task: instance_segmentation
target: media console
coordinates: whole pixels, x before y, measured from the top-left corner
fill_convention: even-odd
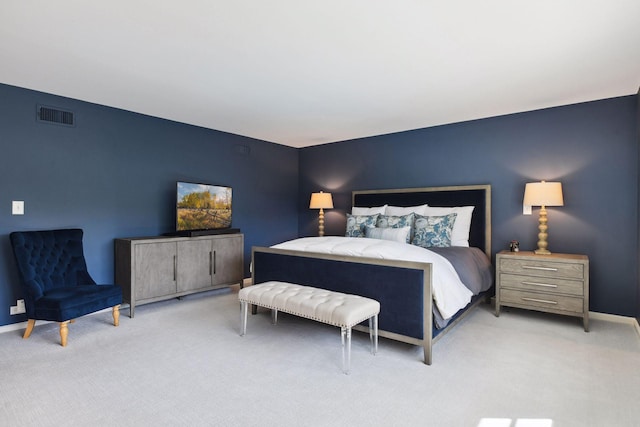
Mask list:
[[[123,301],[130,304],[130,317],[134,317],[136,305],[154,302],[238,284],[242,285],[244,270],[243,262],[244,246],[243,233],[223,233],[212,235],[203,235],[191,237],[166,237],[120,238],[115,240],[115,282],[123,288]]]

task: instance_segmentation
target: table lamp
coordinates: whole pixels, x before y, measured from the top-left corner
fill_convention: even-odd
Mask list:
[[[542,182],[527,183],[525,187],[524,199],[523,204],[530,206],[540,206],[539,221],[538,247],[534,252],[537,254],[552,254],[548,249],[547,236],[547,217],[546,206],[563,206],[563,196],[561,182],[552,182],[540,181]]]
[[[325,193],[321,191],[317,193],[312,193],[309,208],[312,209],[319,209],[319,236],[324,236],[324,213],[323,209],[328,208],[326,209],[333,208],[333,204],[332,197],[331,193]]]

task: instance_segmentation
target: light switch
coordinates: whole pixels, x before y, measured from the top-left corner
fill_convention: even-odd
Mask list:
[[[532,206],[523,204],[523,215],[532,215]]]
[[[24,201],[12,201],[12,215],[24,215]]]

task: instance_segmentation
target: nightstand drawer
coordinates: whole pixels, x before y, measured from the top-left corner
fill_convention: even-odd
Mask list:
[[[499,267],[501,272],[520,273],[524,273],[540,277],[560,277],[576,279],[580,280],[584,279],[585,274],[583,264],[579,263],[569,263],[555,262],[543,260],[527,259],[506,259],[501,259]]]
[[[519,290],[541,292],[552,294],[566,294],[580,296],[584,296],[584,285],[583,281],[570,280],[550,277],[541,277],[510,274],[501,274],[500,281],[502,288],[511,288]]]
[[[574,313],[583,313],[583,305],[584,301],[582,298],[547,294],[506,289],[500,289],[500,296],[501,302],[506,304],[524,308],[533,307],[540,309],[547,309],[555,311],[559,310]]]

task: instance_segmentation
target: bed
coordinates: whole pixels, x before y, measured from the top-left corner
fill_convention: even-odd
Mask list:
[[[308,237],[281,243],[271,247],[253,247],[252,252],[252,266],[253,284],[273,280],[301,284],[369,297],[380,301],[379,336],[421,346],[424,351],[424,364],[432,364],[432,344],[492,291],[493,275],[491,265],[491,189],[489,185],[459,186],[385,190],[352,191],[352,211],[347,216],[347,229],[344,236]],[[426,236],[429,242],[426,250],[419,242]],[[356,329],[367,330],[363,324]]]

